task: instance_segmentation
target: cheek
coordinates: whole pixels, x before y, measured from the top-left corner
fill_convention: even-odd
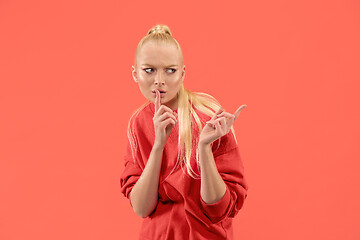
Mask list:
[[[139,80],[139,84],[143,85],[144,86],[151,83],[153,78],[147,74],[145,73],[141,73],[138,75],[139,77],[138,76]]]
[[[176,76],[176,79],[175,77],[171,83],[172,86],[177,87],[181,85],[182,81],[181,82],[181,77],[180,76]]]
[[[139,75],[139,79],[142,81],[148,81],[150,77],[144,72],[142,70]]]
[[[139,86],[142,91],[148,91],[151,87],[151,83],[146,81],[139,81]]]

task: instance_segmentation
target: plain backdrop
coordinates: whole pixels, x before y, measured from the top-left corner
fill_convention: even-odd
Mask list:
[[[130,74],[137,44],[152,26],[159,23],[168,25],[182,47],[186,66],[185,88],[192,91],[205,92],[217,98],[226,110],[232,113],[242,104],[248,104],[234,124],[249,186],[248,198],[243,208],[234,219],[234,235],[236,240],[301,240],[306,239],[347,240],[360,240],[360,203],[360,113],[359,109],[360,71],[360,2],[356,0],[240,1],[116,1],[112,0],[96,1],[38,1],[0,0],[0,240],[82,239],[93,240],[137,239],[142,220],[132,210],[129,201],[120,192],[119,178],[124,167],[123,158],[125,151],[127,121],[132,113],[146,101]]]

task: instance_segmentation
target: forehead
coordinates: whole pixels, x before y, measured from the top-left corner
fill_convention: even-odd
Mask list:
[[[154,66],[180,65],[182,60],[181,56],[180,51],[175,44],[171,43],[157,42],[152,41],[144,43],[139,50],[138,54],[137,59],[138,64],[146,64]]]

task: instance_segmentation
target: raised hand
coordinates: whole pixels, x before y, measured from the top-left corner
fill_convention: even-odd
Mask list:
[[[230,113],[223,111],[225,110],[221,107],[218,111],[216,111],[214,115],[206,124],[202,130],[199,137],[199,144],[207,145],[227,134],[230,130],[233,123],[238,117],[242,109],[244,109],[247,105],[243,104],[245,105],[242,105],[236,110],[234,114],[230,114]]]
[[[156,94],[154,105],[155,105],[155,111],[154,115],[153,120],[155,131],[155,140],[154,145],[156,144],[161,147],[165,147],[166,142],[171,132],[177,121],[177,113],[173,111],[168,107],[164,105],[161,105],[160,100],[160,93],[157,89],[155,90]]]

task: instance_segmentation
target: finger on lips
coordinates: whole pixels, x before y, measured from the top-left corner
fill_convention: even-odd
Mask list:
[[[156,93],[155,98],[155,113],[159,110],[160,106],[160,95],[159,97],[160,93],[156,88],[155,93]]]
[[[175,117],[175,121],[177,121],[178,114],[172,110],[168,107],[164,105],[161,105],[160,98],[160,93],[158,89],[155,89],[156,94],[155,99],[155,114],[160,115],[161,115],[165,112],[173,113],[171,114]]]

